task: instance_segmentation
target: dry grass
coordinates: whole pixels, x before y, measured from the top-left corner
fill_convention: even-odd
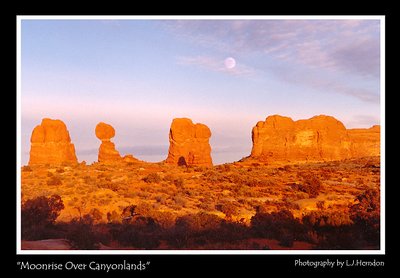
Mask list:
[[[260,206],[266,211],[290,210],[297,218],[311,211],[322,210],[327,211],[331,208],[346,210],[360,192],[370,187],[378,189],[380,185],[379,166],[379,158],[375,157],[335,162],[272,166],[260,164],[233,163],[216,166],[212,168],[190,167],[176,167],[159,163],[123,163],[116,165],[105,165],[98,163],[90,165],[80,164],[74,167],[54,166],[22,166],[22,191],[23,201],[40,196],[60,195],[64,199],[65,207],[57,221],[68,221],[82,214],[89,214],[95,210],[99,222],[107,223],[107,213],[115,212],[113,217],[120,215],[124,207],[131,205],[147,204],[149,210],[157,214],[168,214],[171,219],[203,211],[236,221],[243,219],[248,222]],[[318,194],[292,185],[301,185],[320,183]]]

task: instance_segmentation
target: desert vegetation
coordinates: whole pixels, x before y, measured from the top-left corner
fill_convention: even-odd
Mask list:
[[[240,162],[210,167],[182,166],[178,167],[162,163],[122,162],[111,164],[94,163],[90,166],[83,163],[75,165],[32,165],[22,167],[22,202],[21,215],[22,241],[28,241],[55,238],[67,239],[73,249],[379,249],[380,199],[379,157],[369,157],[356,159],[318,163],[308,163],[284,165],[268,165],[261,163]]]

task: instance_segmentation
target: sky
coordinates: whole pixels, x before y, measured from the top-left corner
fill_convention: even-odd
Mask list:
[[[251,132],[253,125],[276,113],[297,120],[322,114],[334,116],[348,128],[366,128],[380,123],[380,21],[375,19],[317,20],[270,19],[260,20],[142,20],[67,20],[21,19],[21,163],[25,166],[29,161],[30,137],[33,129],[44,118],[61,119],[66,124],[79,161],[95,162],[101,141],[96,138],[94,130],[97,123],[105,122],[115,127],[116,135],[112,140],[122,155],[131,154],[140,159],[151,162],[163,161],[167,156],[169,129],[173,118],[188,117],[195,123],[204,123],[212,130],[210,141],[214,165],[236,161],[251,154]]]

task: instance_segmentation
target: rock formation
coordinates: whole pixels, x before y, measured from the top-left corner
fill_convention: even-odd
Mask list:
[[[66,126],[61,120],[54,120],[46,118],[42,120],[41,124],[35,127],[31,136],[31,144],[29,165],[40,164],[53,164],[70,163],[75,164],[77,163],[77,159],[74,146],[71,142],[70,136]]]
[[[355,157],[372,156],[380,156],[380,125],[376,125],[368,129],[349,129],[348,131],[353,145],[353,154]]]
[[[102,141],[102,142],[99,148],[98,159],[99,162],[109,163],[110,162],[116,162],[121,161],[121,157],[119,153],[115,148],[115,144],[109,140],[115,136],[115,130],[111,125],[101,122],[96,126],[95,131],[96,137]]]
[[[141,161],[136,158],[132,156],[134,155],[127,154],[129,155],[125,155],[123,158],[123,161],[129,163],[134,163],[139,162]]]
[[[267,118],[264,122],[259,121],[252,131],[253,148],[250,157],[262,161],[322,161],[346,159],[355,157],[379,155],[379,127],[374,127],[367,130],[363,129],[347,130],[341,122],[332,117],[322,115],[311,118],[312,119],[293,121],[291,118],[274,115]]]
[[[206,125],[198,123],[194,124],[189,118],[177,118],[172,121],[169,136],[169,141],[170,143],[168,156],[165,162],[169,164],[182,165],[212,166],[211,151],[211,147],[209,143],[209,139],[211,136],[211,131]]]

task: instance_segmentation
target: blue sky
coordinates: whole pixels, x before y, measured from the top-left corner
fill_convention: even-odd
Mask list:
[[[161,161],[167,157],[169,128],[173,118],[186,117],[209,126],[212,131],[211,143],[213,160],[215,164],[237,161],[251,152],[251,129],[259,121],[273,114],[285,115],[297,120],[321,114],[332,115],[344,123],[347,128],[372,126],[380,123],[380,20],[30,20],[24,19],[21,26],[21,73],[22,165],[29,160],[30,136],[33,129],[44,117],[61,119],[66,123],[77,152],[78,160],[97,161],[97,150],[100,144],[94,133],[95,125],[101,121],[111,124],[117,129],[114,141],[121,154],[131,154],[146,161]],[[227,68],[223,61],[228,57],[235,58],[235,68]]]

